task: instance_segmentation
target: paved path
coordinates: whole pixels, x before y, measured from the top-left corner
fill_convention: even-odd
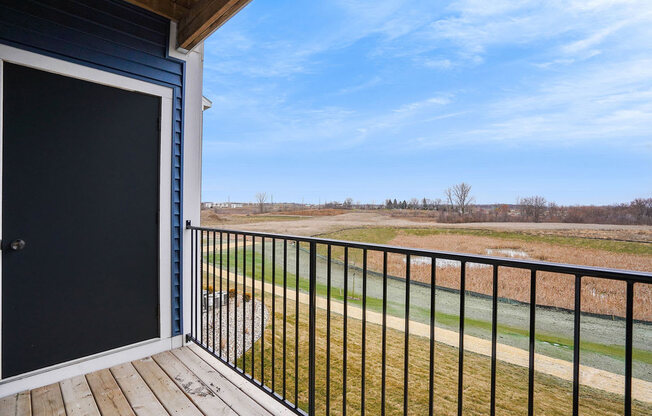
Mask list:
[[[580,364],[580,384],[595,388],[623,396],[625,381],[624,376]],[[535,353],[535,370],[539,372],[573,382],[573,366],[571,362]],[[529,351],[503,344],[497,344],[497,359],[504,362],[528,368],[529,360]],[[491,341],[468,335],[464,335],[464,350],[491,357]],[[632,378],[632,398],[643,402],[652,403],[652,383],[636,378]],[[435,334],[435,341],[457,348],[459,339],[459,333],[444,328],[436,327]],[[409,325],[409,334],[430,338],[430,325],[410,320]],[[386,318],[387,327],[404,332],[405,320],[388,314]],[[373,324],[382,325],[382,313],[366,310],[366,321]],[[349,305],[347,309],[347,317],[362,320],[362,309],[358,307]],[[343,315],[343,304],[337,301],[331,300],[331,312]],[[317,307],[321,309],[327,309],[328,303],[327,298],[317,297]],[[309,304],[309,295],[304,293],[299,293],[299,301],[304,304]],[[287,288],[287,296],[289,300],[296,300],[296,291]],[[272,293],[273,284],[264,282],[264,291]],[[255,290],[262,290],[262,281],[255,280]],[[233,279],[237,276],[229,271],[228,277]],[[211,273],[209,267],[205,264],[204,271]],[[237,275],[239,282],[244,279],[242,275]],[[224,271],[224,279],[228,274]],[[249,281],[246,286],[251,287]]]

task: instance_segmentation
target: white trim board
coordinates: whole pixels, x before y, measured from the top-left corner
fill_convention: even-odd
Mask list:
[[[78,375],[173,348],[183,342],[171,337],[171,169],[173,107],[173,92],[171,88],[72,63],[4,45],[0,45],[0,152],[2,148],[2,62],[9,62],[65,76],[125,90],[139,92],[160,97],[161,101],[160,157],[159,222],[159,337],[79,359],[5,379],[0,381],[0,397],[27,388],[33,388],[63,378]],[[0,323],[2,318],[1,311],[2,294],[0,291]],[[0,289],[2,278],[1,259],[0,261]],[[0,153],[0,176],[2,172],[2,161]],[[3,354],[0,349],[0,361]],[[2,206],[0,202],[0,219]]]

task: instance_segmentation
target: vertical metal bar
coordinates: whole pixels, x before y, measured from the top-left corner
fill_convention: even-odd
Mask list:
[[[382,359],[381,403],[381,415],[385,416],[386,392],[386,344],[387,322],[386,323],[387,314],[387,252],[383,250],[383,287],[382,310],[382,354],[381,361]]]
[[[220,246],[219,250],[220,256],[220,267],[219,271],[220,275],[220,282],[219,280],[220,287],[220,298],[219,321],[219,338],[220,358],[224,357],[223,356],[222,345],[223,337],[222,333],[223,327],[223,308],[224,304],[223,287],[223,270],[224,266],[223,259],[223,234],[220,230]],[[228,268],[227,270],[227,279],[228,277]]]
[[[580,357],[580,345],[581,305],[581,275],[575,275],[575,293],[574,316],[574,331],[573,354],[573,415],[576,416],[579,414],[579,391]]]
[[[435,300],[436,290],[436,257],[431,257],[431,271],[430,294],[430,339],[429,362],[429,416],[434,416],[434,371],[435,349],[435,318],[436,304]]]
[[[271,361],[272,365],[271,374],[271,381],[272,391],[276,392],[275,377],[275,369],[276,365],[275,354],[275,341],[276,335],[275,328],[276,314],[275,316],[276,308],[275,310],[276,300],[276,266],[275,268],[276,260],[276,239],[272,238],[272,304],[272,353]]]
[[[299,284],[300,266],[299,262],[300,258],[300,243],[297,239],[295,243],[295,294],[295,342],[294,367],[295,372],[294,377],[294,403],[295,409],[298,405],[298,390],[299,378],[298,374],[299,366],[299,311]]]
[[[326,415],[330,416],[330,369],[331,347],[330,334],[331,336],[331,250],[332,246],[328,243],[327,248],[327,334],[326,343],[327,341],[326,350]]]
[[[342,404],[342,415],[346,416],[347,381],[347,335],[348,305],[348,246],[344,246],[344,265],[343,276],[344,282],[343,317],[343,367],[342,369],[343,379],[342,386],[343,384],[342,395],[343,399]]]
[[[529,372],[528,391],[528,416],[533,416],[534,410],[533,402],[534,400],[534,379],[535,337],[536,304],[536,269],[531,269],[530,290],[530,313],[529,336],[529,361],[528,368]]]
[[[404,333],[404,356],[403,399],[403,412],[405,416],[408,414],[408,406],[409,362],[409,320],[410,298],[410,274],[411,258],[410,254],[406,254],[406,273],[405,280],[406,278],[405,295],[405,324]]]
[[[198,232],[199,231],[195,230],[195,252],[194,256],[195,264],[195,286],[193,289],[195,300],[193,313],[195,314],[195,324],[194,328],[195,334],[195,340],[202,335],[198,331],[197,324],[198,326],[198,315],[197,317],[199,307],[198,306],[198,294],[197,289],[198,283],[201,279],[201,275],[198,272],[198,264],[199,262],[197,256],[199,238],[198,237]]]
[[[498,265],[493,265],[493,280],[492,287],[493,291],[492,296],[492,335],[491,370],[491,384],[490,415],[495,416],[496,398],[496,372],[497,340],[497,311],[498,289]]]
[[[255,363],[254,343],[255,325],[255,237],[256,236],[252,235],[252,265],[251,272],[252,276],[251,301],[251,332],[250,336],[251,340],[251,345],[250,349],[251,353],[251,378],[254,379]]]
[[[238,234],[236,233],[234,237],[235,252],[234,267],[234,288],[235,294],[234,298],[235,303],[234,310],[234,361],[235,367],[237,370],[237,346],[238,342],[237,319],[237,301],[238,297],[237,293],[238,285]]]
[[[262,258],[261,269],[261,317],[260,315],[261,325],[261,339],[260,364],[261,369],[260,371],[261,375],[260,382],[261,380],[261,385],[265,385],[264,372],[264,368],[265,336],[264,332],[265,324],[264,320],[265,304],[265,260],[266,262],[265,253],[265,238],[263,235],[261,243],[262,244],[261,253]]]
[[[626,334],[625,379],[625,386],[624,409],[625,416],[630,416],[631,414],[632,377],[632,358],[633,336],[633,292],[634,282],[630,281],[627,281],[626,306]]]
[[[458,416],[462,416],[463,412],[463,373],[464,365],[463,367],[464,351],[464,331],[465,309],[465,285],[466,261],[461,261],[460,286],[460,302],[459,325],[459,341],[458,378]]]
[[[287,239],[284,239],[283,242],[283,384],[283,394],[282,396],[285,401],[286,396],[287,368],[286,362],[287,336]]]
[[[231,234],[227,232],[227,296],[227,309],[226,338],[227,358],[227,362],[230,363],[230,354],[231,350],[230,337],[231,328],[230,313],[231,306],[230,287],[230,248]]]
[[[215,300],[216,284],[216,233],[217,232],[213,231],[212,240],[212,270],[213,274],[212,297],[212,313],[211,311],[213,325],[212,326],[212,344],[213,354],[215,354],[216,340],[215,334],[217,325],[216,320],[216,304]]]
[[[201,344],[204,345],[204,329],[203,324],[204,318],[204,314],[203,310],[205,305],[204,303],[203,286],[204,288],[203,275],[204,275],[203,268],[204,241],[204,232],[202,229],[200,232],[199,255],[199,293],[200,299],[199,303],[200,323],[199,328],[200,334]]]
[[[367,282],[367,249],[363,249],[363,266],[362,311],[362,323],[361,356],[361,415],[365,416],[365,388],[366,358],[366,304]]]
[[[244,375],[246,372],[246,356],[245,352],[246,348],[245,334],[246,322],[246,307],[245,300],[244,296],[247,290],[246,286],[247,282],[246,269],[247,261],[246,257],[247,251],[247,238],[246,234],[243,234],[243,246],[242,250],[243,254],[242,269],[243,276],[242,283],[242,294],[238,298],[241,302],[243,311],[242,322],[242,365],[241,371]]]
[[[308,392],[309,396],[308,415],[315,415],[315,382],[316,374],[315,370],[316,330],[316,264],[316,242],[310,242],[310,253],[309,292],[309,385]]]
[[[190,320],[191,318],[190,329],[192,338],[196,338],[196,334],[194,328],[194,312],[195,308],[194,293],[195,281],[196,277],[195,266],[196,262],[195,255],[195,237],[194,239],[195,230],[190,229],[191,235],[190,242],[191,240],[191,293],[191,307]]]

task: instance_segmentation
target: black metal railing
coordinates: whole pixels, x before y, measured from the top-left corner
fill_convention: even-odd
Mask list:
[[[571,279],[573,333],[572,358],[572,414],[578,415],[580,403],[580,353],[583,280],[590,278],[608,279],[625,285],[624,338],[624,386],[622,404],[625,416],[632,413],[632,364],[635,285],[652,284],[652,273],[598,268],[545,262],[417,249],[327,239],[198,227],[187,223],[192,252],[191,277],[191,326],[187,339],[212,354],[248,380],[298,414],[330,414],[335,400],[342,415],[352,411],[351,402],[356,400],[355,413],[372,414],[366,406],[370,396],[379,402],[379,413],[384,414],[394,412],[409,414],[411,403],[410,389],[411,293],[416,284],[424,290],[418,296],[429,296],[425,306],[428,314],[421,316],[424,324],[429,326],[427,374],[427,414],[435,414],[437,377],[436,342],[436,299],[438,264],[442,261],[459,263],[459,307],[458,312],[457,414],[462,415],[464,410],[465,366],[465,298],[472,295],[466,288],[468,265],[482,265],[492,286],[491,295],[483,295],[491,304],[490,357],[490,386],[487,399],[487,413],[494,415],[496,411],[498,309],[499,270],[514,269],[525,271],[529,280],[529,302],[522,302],[529,310],[527,386],[527,413],[532,416],[535,406],[535,344],[537,332],[537,284],[543,273],[567,274]],[[383,318],[373,323],[380,328],[380,392],[368,390],[368,313],[376,313]],[[402,333],[402,356],[399,361],[391,359],[394,366],[402,362],[402,392],[387,389],[390,366],[388,335],[396,336],[397,329],[388,328],[388,319],[404,318]],[[355,340],[355,375],[350,374],[352,352],[350,326],[355,318],[357,332],[359,322],[361,337]],[[412,280],[412,264],[426,265],[430,275],[427,282]],[[389,256],[402,256],[404,264],[402,276],[393,275],[388,267]],[[400,406],[388,410],[388,397],[401,394]],[[362,294],[356,293],[355,277],[362,272]],[[334,379],[342,388],[340,399],[333,396]],[[341,332],[336,334],[332,329],[336,318],[341,317]],[[353,400],[350,384],[354,378],[357,391]],[[404,293],[397,294],[396,281],[401,281]],[[369,264],[372,253],[375,260],[374,271]],[[341,352],[341,356],[333,357],[334,348]],[[373,297],[367,293],[372,289],[379,294]],[[317,359],[322,371],[317,373]],[[428,260],[415,263],[416,258]]]

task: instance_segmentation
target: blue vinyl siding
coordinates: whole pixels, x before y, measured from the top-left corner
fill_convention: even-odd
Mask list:
[[[182,239],[183,130],[185,62],[168,56],[169,26],[170,22],[166,19],[120,0],[0,0],[0,42],[15,47],[172,88],[174,96],[173,102],[172,179],[171,194],[172,212],[172,265],[172,335],[182,334]]]

